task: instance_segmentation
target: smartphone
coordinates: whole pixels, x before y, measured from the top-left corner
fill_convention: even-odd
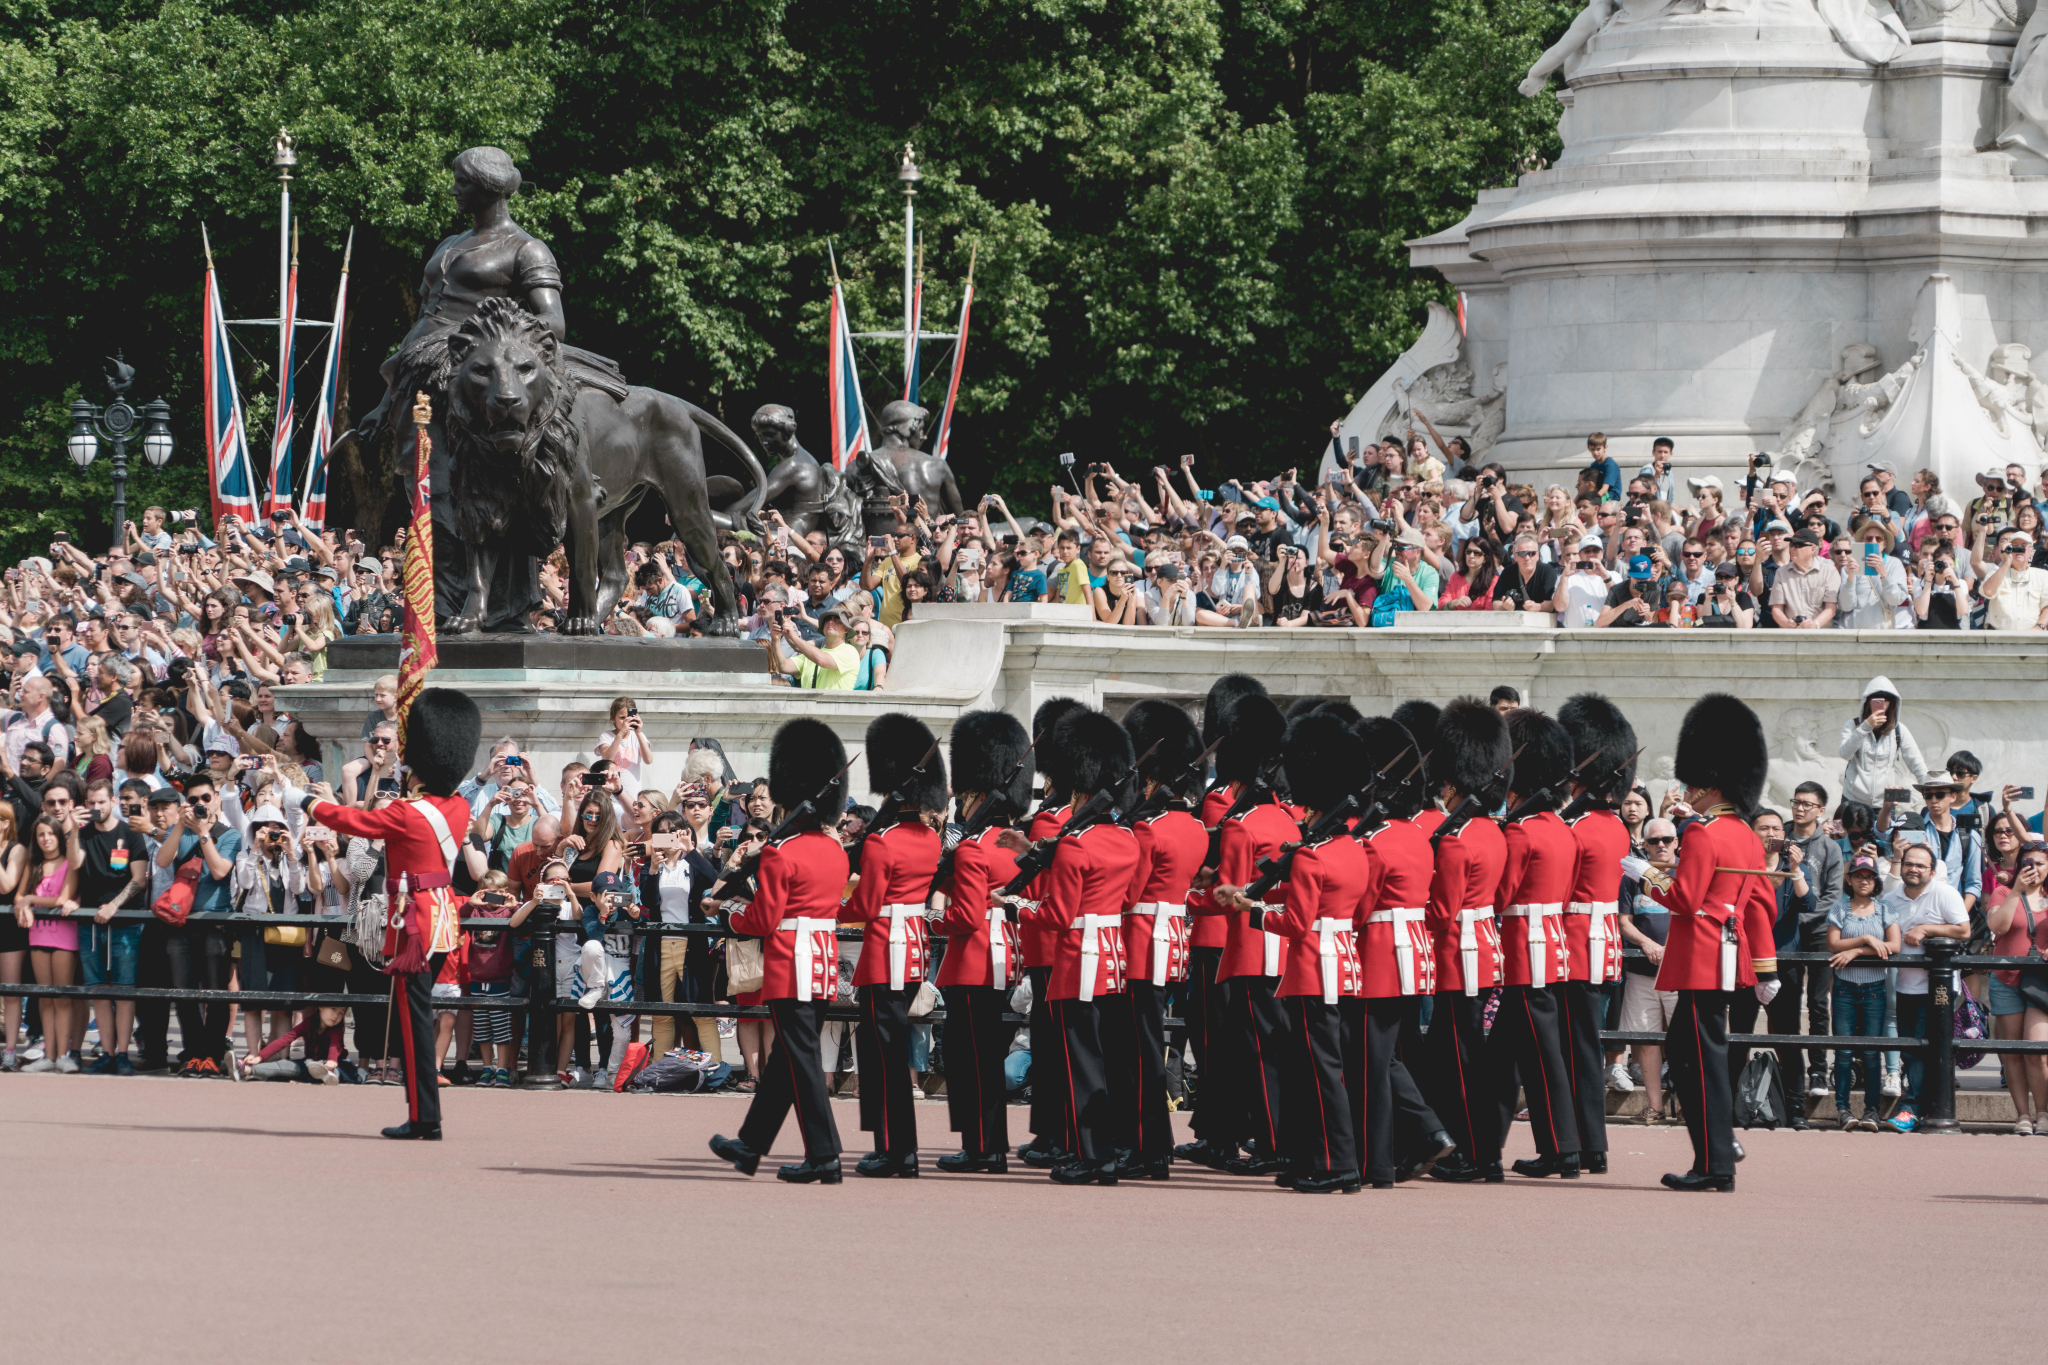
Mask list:
[[[2017,789],[2015,799],[2021,801],[2031,801],[2035,799],[2035,788],[2031,786],[2025,786]]]
[[[652,833],[645,846],[651,851],[677,851],[683,847],[682,833],[675,831]]]
[[[885,535],[875,535],[868,537],[868,545],[870,549],[885,552],[890,548],[891,538]]]
[[[1896,804],[1908,802],[1911,798],[1911,792],[1909,788],[1899,787],[1889,787],[1883,790],[1883,801]]]
[[[1358,455],[1360,447],[1359,437],[1355,436],[1348,437],[1347,451],[1350,456],[1355,457]]]
[[[1198,491],[1197,496],[1198,500],[1206,502],[1212,502],[1214,498],[1214,494],[1208,489]]]
[[[1761,840],[1765,854],[1779,853],[1783,851],[1787,840],[1781,838]]]
[[[603,774],[596,774],[587,771],[579,775],[579,781],[583,787],[597,787],[602,785],[605,779]]]
[[[64,531],[57,531],[53,533],[53,543],[68,543],[70,538],[68,532]]]

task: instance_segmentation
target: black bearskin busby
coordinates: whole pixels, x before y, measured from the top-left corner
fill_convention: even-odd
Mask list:
[[[829,726],[812,718],[795,718],[781,725],[771,745],[768,774],[771,797],[786,813],[805,800],[813,800],[821,824],[832,825],[845,808],[847,781],[842,771],[848,763],[842,742]]]
[[[1468,697],[1454,700],[1436,719],[1434,747],[1428,765],[1431,791],[1437,791],[1447,782],[1462,795],[1499,795],[1494,788],[1496,777],[1507,765],[1512,752],[1504,719],[1490,705]]]
[[[1073,791],[1084,798],[1120,784],[1130,773],[1134,760],[1129,738],[1122,727],[1104,713],[1084,708],[1069,714],[1058,723],[1054,736],[1071,764]]]
[[[1567,731],[1555,719],[1533,708],[1522,707],[1508,712],[1506,719],[1511,754],[1517,752],[1508,790],[1523,801],[1532,801],[1540,791],[1544,795],[1526,808],[1530,812],[1556,809],[1568,795],[1567,780],[1575,762],[1573,743]]]
[[[1010,815],[1022,815],[1029,807],[1032,774],[1030,763],[1021,763],[1030,747],[1030,737],[1020,722],[1005,712],[986,710],[965,713],[958,718],[951,733],[949,751],[954,786],[958,792],[976,792],[1005,797]]]
[[[877,716],[866,731],[864,752],[870,790],[879,795],[901,794],[903,811],[945,810],[949,796],[944,762],[936,748],[935,736],[923,722],[903,712],[890,712]],[[917,768],[928,752],[931,756],[920,773]]]
[[[1324,700],[1317,708],[1317,714],[1335,716],[1347,724],[1355,726],[1361,723],[1365,718],[1350,702],[1340,699]]]
[[[1573,695],[1558,710],[1557,719],[1571,737],[1576,761],[1585,765],[1577,780],[1598,800],[1613,805],[1634,785],[1638,739],[1628,719],[1613,703],[1600,694],[1588,692]]]
[[[1033,752],[1035,770],[1046,778],[1046,792],[1054,804],[1064,803],[1073,789],[1072,765],[1055,736],[1059,721],[1086,708],[1085,703],[1074,697],[1057,697],[1041,703],[1034,715],[1030,732],[1036,742]]]
[[[1441,712],[1433,703],[1413,698],[1396,707],[1391,714],[1391,719],[1406,731],[1422,753],[1427,754],[1435,747],[1435,735]]]
[[[1180,706],[1162,699],[1150,698],[1136,702],[1126,713],[1122,725],[1130,739],[1133,754],[1140,759],[1140,775],[1144,780],[1165,782],[1174,796],[1191,801],[1199,791],[1205,775],[1191,767],[1205,749],[1194,722]]]
[[[1679,781],[1688,786],[1718,789],[1745,819],[1757,809],[1769,769],[1767,743],[1759,718],[1743,701],[1726,693],[1712,693],[1701,697],[1686,714],[1679,735],[1674,772]]]
[[[1423,755],[1407,731],[1394,720],[1371,716],[1363,720],[1355,728],[1365,748],[1366,780],[1393,765],[1380,780],[1373,799],[1380,803],[1390,818],[1409,818],[1420,813],[1425,804],[1425,774],[1418,764]]]
[[[1323,703],[1323,697],[1305,696],[1296,698],[1287,709],[1285,717],[1290,724],[1301,717],[1316,711]]]
[[[1221,676],[1213,683],[1206,696],[1201,729],[1202,745],[1206,748],[1229,730],[1231,715],[1238,703],[1248,697],[1267,698],[1267,690],[1259,680],[1246,674],[1234,673]]]
[[[1286,722],[1279,709],[1267,696],[1255,695],[1240,698],[1230,711],[1229,725],[1215,756],[1216,775],[1221,782],[1251,782],[1277,753],[1285,736]]]
[[[1292,800],[1307,810],[1327,813],[1359,789],[1368,774],[1366,745],[1356,730],[1334,715],[1312,712],[1296,718],[1287,728],[1281,750]]]
[[[436,687],[423,690],[412,702],[405,723],[404,762],[429,794],[449,797],[474,768],[482,736],[482,718],[478,706],[467,694],[450,688]]]

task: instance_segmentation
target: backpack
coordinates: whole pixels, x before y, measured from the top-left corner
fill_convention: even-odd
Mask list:
[[[664,1056],[648,1063],[633,1076],[629,1088],[640,1093],[702,1093],[720,1089],[733,1073],[730,1065],[717,1061],[705,1052],[677,1048]]]
[[[1744,1128],[1760,1127],[1773,1130],[1789,1121],[1787,1104],[1776,1053],[1767,1049],[1757,1049],[1751,1053],[1739,1076],[1735,1088],[1734,1122]]]

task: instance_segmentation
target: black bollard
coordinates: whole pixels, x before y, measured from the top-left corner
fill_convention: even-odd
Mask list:
[[[1953,960],[1963,948],[1963,941],[1951,938],[1926,938],[1921,945],[1928,957],[1929,991],[1918,1131],[1951,1134],[1959,1131],[1955,1116],[1955,1074],[1953,1036],[1957,981]]]
[[[555,955],[557,940],[557,923],[553,916],[537,911],[532,920],[538,922],[533,933],[527,1016],[529,1023],[527,1072],[520,1082],[520,1089],[562,1089],[556,1052],[557,1027]]]

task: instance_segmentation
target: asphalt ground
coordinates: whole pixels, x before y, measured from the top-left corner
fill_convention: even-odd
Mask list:
[[[445,1142],[389,1143],[376,1130],[404,1116],[400,1089],[54,1076],[0,1077],[0,1134],[11,1178],[5,1225],[14,1258],[5,1353],[12,1360],[291,1362],[779,1361],[1064,1360],[1838,1361],[1879,1352],[1995,1360],[2039,1359],[2048,1312],[2026,1273],[2048,1204],[2048,1145],[2012,1136],[1750,1132],[1735,1195],[1677,1195],[1657,1181],[1690,1160],[1683,1129],[1613,1126],[1611,1175],[1466,1187],[1424,1181],[1354,1196],[1306,1196],[1183,1165],[1169,1182],[1065,1189],[1014,1161],[1008,1176],[940,1177],[929,1163],[952,1146],[943,1103],[918,1106],[927,1175],[838,1186],[787,1187],[772,1178],[772,1160],[798,1158],[794,1124],[751,1181],[708,1155],[709,1135],[737,1131],[746,1098],[445,1092]],[[864,1150],[854,1104],[834,1108],[849,1158]],[[1526,1126],[1517,1127],[1509,1156],[1532,1155]]]

